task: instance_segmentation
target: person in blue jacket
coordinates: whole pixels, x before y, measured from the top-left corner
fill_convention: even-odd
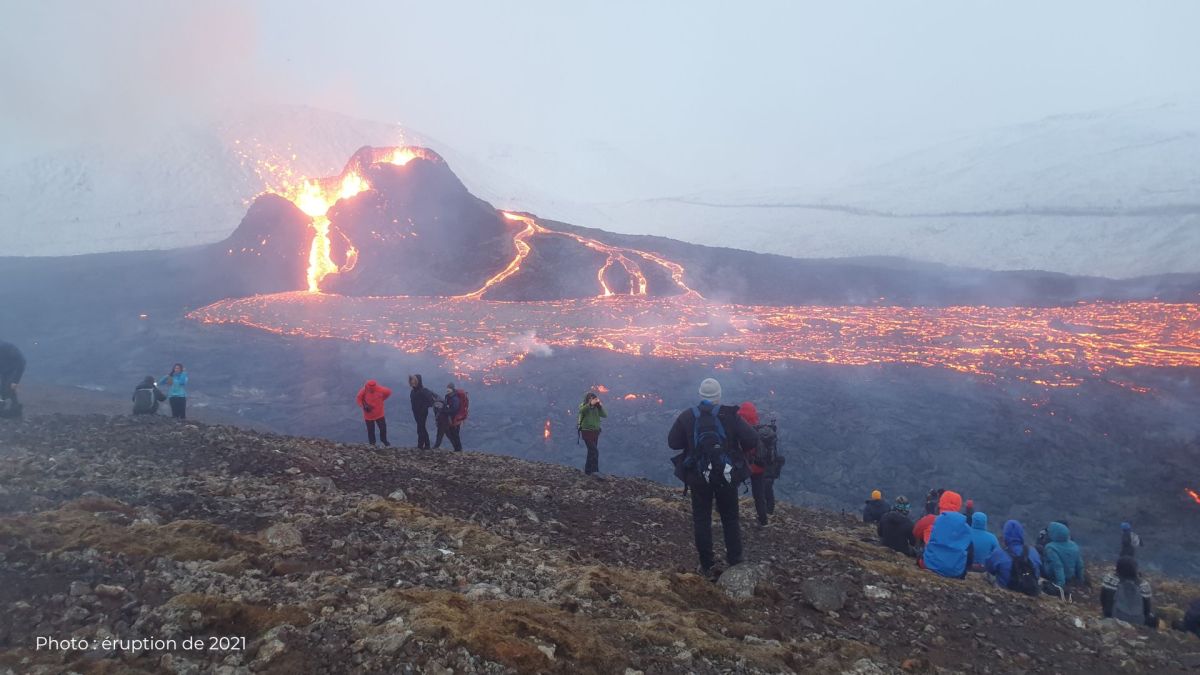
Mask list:
[[[972,571],[981,572],[985,570],[985,563],[999,546],[998,538],[988,530],[988,519],[986,514],[982,512],[974,512],[971,517],[971,523],[972,527],[971,534],[974,550]]]
[[[188,375],[182,363],[175,363],[170,374],[162,378],[158,383],[160,387],[164,386],[168,387],[168,400],[173,418],[180,419],[186,419],[186,408]]]
[[[1010,577],[1012,569],[1013,559],[1028,551],[1028,558],[1034,569],[1035,577],[1041,577],[1042,561],[1035,547],[1029,546],[1025,543],[1025,535],[1023,526],[1018,520],[1008,520],[1002,528],[1003,546],[996,548],[986,561],[985,568],[988,573],[994,576],[997,586],[1004,588],[1010,588]]]
[[[962,505],[962,499],[956,492],[946,491],[939,499],[940,514],[933,523],[929,538],[920,561],[921,566],[944,577],[955,578],[964,578],[973,561],[972,531],[960,509]]]
[[[1061,522],[1053,522],[1048,526],[1049,541],[1044,548],[1044,576],[1058,586],[1063,588],[1072,583],[1085,584],[1085,571],[1083,558],[1077,544],[1071,540],[1069,528]]]

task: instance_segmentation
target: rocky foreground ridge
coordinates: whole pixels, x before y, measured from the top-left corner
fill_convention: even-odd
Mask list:
[[[1180,672],[1200,666],[1200,640],[1174,632],[1150,633],[1099,620],[1095,594],[1074,604],[1029,599],[989,587],[981,580],[948,582],[914,569],[911,561],[871,543],[870,532],[846,516],[782,505],[770,529],[746,529],[748,563],[728,571],[717,586],[695,575],[687,504],[676,489],[637,479],[586,477],[573,469],[486,454],[370,448],[159,419],[49,416],[18,424],[0,423],[0,673],[581,672],[585,673],[758,672],[896,673],[901,672]],[[1197,588],[1153,578],[1161,612],[1170,617]],[[76,640],[72,648],[39,646],[39,639]]]

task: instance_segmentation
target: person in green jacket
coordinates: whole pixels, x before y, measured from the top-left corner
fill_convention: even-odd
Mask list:
[[[593,392],[588,392],[578,410],[578,430],[587,447],[587,456],[584,469],[585,474],[589,475],[599,473],[598,462],[598,441],[601,430],[601,419],[606,418],[607,414],[597,394]]]
[[[1069,527],[1062,522],[1053,522],[1048,526],[1049,542],[1045,547],[1043,557],[1043,568],[1045,576],[1056,585],[1065,589],[1068,584],[1085,584],[1085,570],[1083,558],[1078,546],[1070,537]]]

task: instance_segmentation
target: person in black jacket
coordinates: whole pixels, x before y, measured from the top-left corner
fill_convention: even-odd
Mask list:
[[[167,396],[159,389],[153,376],[146,376],[140,384],[136,386],[132,396],[133,408],[133,414],[137,415],[150,414],[157,414],[160,403],[167,400]]]
[[[863,523],[878,523],[884,514],[889,511],[889,507],[883,499],[881,490],[874,490],[871,494],[871,498],[865,502],[862,514]]]
[[[904,496],[900,496],[896,499],[894,508],[883,515],[877,524],[877,532],[881,541],[885,546],[911,557],[916,557],[916,539],[913,533],[914,524],[909,515],[910,503]]]
[[[18,397],[18,388],[26,367],[25,357],[19,349],[11,343],[0,341],[0,413],[7,413],[12,416],[20,415],[21,408]]]
[[[682,451],[675,459],[677,475],[691,492],[694,538],[700,562],[699,573],[713,579],[714,557],[712,535],[712,512],[714,503],[721,519],[728,566],[742,562],[742,547],[738,507],[738,485],[749,477],[749,470],[746,454],[756,448],[758,438],[755,429],[738,416],[738,406],[720,406],[721,386],[715,379],[709,378],[702,382],[699,391],[701,401],[698,406],[681,411],[668,433],[668,447]],[[712,445],[708,439],[717,427],[723,437],[721,441],[722,453],[719,461],[705,459],[701,450]]]
[[[431,449],[430,437],[426,426],[430,409],[434,404],[437,398],[435,393],[423,386],[422,376],[418,373],[408,376],[408,382],[410,386],[410,400],[418,436],[417,449]]]

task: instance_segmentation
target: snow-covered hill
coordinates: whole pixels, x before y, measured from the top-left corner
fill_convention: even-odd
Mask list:
[[[1200,105],[1172,104],[1128,107],[1110,111],[1060,116],[963,138],[894,160],[858,175],[822,194],[792,190],[692,195],[685,198],[592,205],[564,215],[565,219],[591,219],[602,227],[627,232],[650,229],[667,236],[803,257],[888,255],[989,269],[1035,269],[1116,277],[1200,270],[1200,163]]]
[[[586,142],[567,148],[494,147],[467,153],[394,124],[360,120],[309,108],[277,105],[238,112],[210,126],[183,128],[133,147],[90,147],[44,156],[0,170],[0,238],[8,255],[53,255],[127,249],[162,248],[220,240],[235,228],[250,199],[269,184],[257,170],[260,160],[280,159],[300,175],[332,175],[361,145],[423,144],[438,150],[473,193],[501,207],[531,211],[548,218],[620,232],[658,234],[687,241],[802,257],[891,256],[988,269],[1035,269],[1115,277],[1200,270],[1200,157],[1200,105],[1133,105],[1110,111],[1058,116],[958,139],[883,164],[819,193],[801,188],[732,193],[710,190],[676,199],[648,196],[678,194],[679,186],[610,144]]]

